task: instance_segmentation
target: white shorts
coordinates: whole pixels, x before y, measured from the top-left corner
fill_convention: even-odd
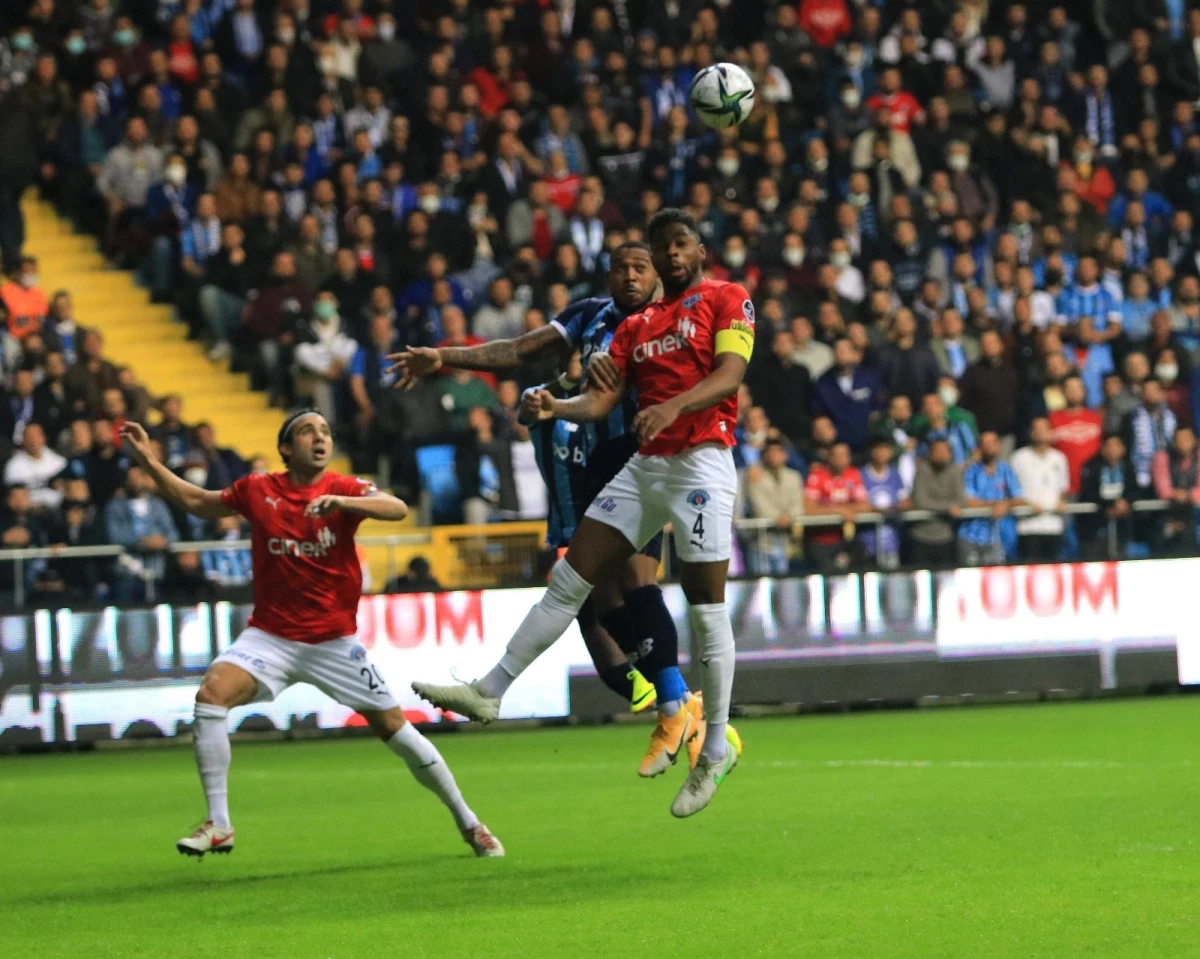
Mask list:
[[[353,636],[328,640],[315,645],[282,639],[255,627],[247,627],[215,661],[231,663],[249,673],[259,682],[255,702],[271,701],[289,686],[308,682],[342,705],[360,711],[382,711],[398,706],[382,676],[372,663],[366,650]]]
[[[737,486],[737,478],[731,449],[707,445],[675,456],[645,456],[637,453],[602,490],[586,511],[585,516],[617,529],[640,551],[667,523],[672,525],[676,549],[681,560],[690,563],[729,561],[732,553],[732,525]]]

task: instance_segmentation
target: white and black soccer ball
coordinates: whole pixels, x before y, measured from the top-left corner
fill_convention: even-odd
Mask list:
[[[738,125],[749,117],[755,102],[755,87],[749,75],[740,67],[732,63],[718,63],[705,68],[696,75],[692,83],[689,96],[692,107],[698,118],[706,125],[715,128],[724,128]]]

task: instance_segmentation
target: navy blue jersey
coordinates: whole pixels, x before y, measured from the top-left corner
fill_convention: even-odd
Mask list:
[[[561,548],[568,544],[587,506],[586,439],[585,431],[580,425],[562,420],[552,420],[536,424],[530,428],[530,438],[534,445],[539,470],[547,486],[548,494],[547,540],[550,547]]]
[[[580,350],[585,378],[590,357],[596,352],[607,352],[614,333],[627,315],[611,298],[594,297],[573,303],[552,321],[552,325],[558,330],[572,350]],[[620,405],[602,422],[585,425],[587,440],[586,452],[590,455],[597,448],[632,434],[631,425],[638,411],[636,391],[630,389]],[[628,452],[622,462],[628,459],[632,452]],[[627,444],[623,441],[620,446],[625,449]]]

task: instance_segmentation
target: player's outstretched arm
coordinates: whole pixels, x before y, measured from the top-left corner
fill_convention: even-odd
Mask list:
[[[497,340],[471,347],[414,348],[386,356],[392,364],[388,371],[397,375],[397,388],[411,389],[418,379],[431,375],[444,367],[482,371],[494,371],[515,368],[532,359],[565,349],[567,343],[556,327],[549,324],[514,339]]]
[[[327,494],[317,497],[309,503],[305,510],[306,514],[315,516],[328,515],[338,510],[363,516],[368,518],[386,521],[400,521],[407,517],[409,510],[406,503],[393,495],[381,492],[375,492],[366,496],[350,496]]]
[[[625,393],[623,381],[620,390],[604,390],[590,386],[584,393],[567,399],[557,398],[547,389],[532,390],[526,396],[521,408],[521,420],[527,423],[539,422],[557,418],[578,423],[596,422],[604,419],[616,408]]]
[[[155,457],[148,435],[140,424],[130,421],[121,427],[121,437],[125,440],[136,463],[144,469],[154,480],[163,497],[184,511],[201,518],[212,519],[233,515],[234,511],[226,506],[219,491],[206,490],[187,481],[172,472]]]

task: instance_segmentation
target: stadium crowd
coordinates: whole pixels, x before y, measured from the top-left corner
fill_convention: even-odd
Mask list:
[[[357,471],[383,472],[401,497],[429,500],[436,521],[538,517],[546,507],[529,441],[514,417],[521,390],[557,372],[540,366],[503,378],[460,372],[394,391],[384,355],[407,345],[461,345],[514,337],[545,324],[574,299],[604,293],[607,254],[663,206],[684,206],[702,226],[712,277],[744,283],[758,310],[757,348],[743,388],[737,450],[745,514],[773,527],[746,537],[748,568],[764,572],[908,561],[935,565],[1196,551],[1200,332],[1200,10],[1183,0],[1069,2],[774,0],[20,0],[0,8],[0,243],[9,280],[0,293],[7,319],[0,441],[13,443],[3,544],[76,540],[80,516],[99,510],[98,538],[147,544],[230,531],[188,529],[166,514],[113,444],[113,424],[150,404],[131,370],[113,370],[65,291],[48,297],[23,250],[19,195],[33,184],[164,302],[172,302],[215,361],[229,357],[281,406],[313,402],[334,422]],[[743,64],[758,87],[754,114],[738,128],[713,132],[688,112],[688,84],[698,68],[727,59]],[[180,470],[204,470],[213,487],[249,467],[202,429],[183,424],[177,397],[165,400],[158,435]],[[911,527],[854,523],[859,512],[913,506],[944,515]],[[803,532],[796,520],[820,512],[844,522]],[[1072,499],[1100,510],[1068,521],[1059,508]],[[1134,513],[1137,500],[1169,499],[1169,513]],[[193,558],[171,574],[186,585],[204,574]],[[58,590],[68,576],[51,565],[37,573]],[[970,506],[991,508],[991,518],[957,519]],[[1008,515],[1021,502],[1036,515]]]

